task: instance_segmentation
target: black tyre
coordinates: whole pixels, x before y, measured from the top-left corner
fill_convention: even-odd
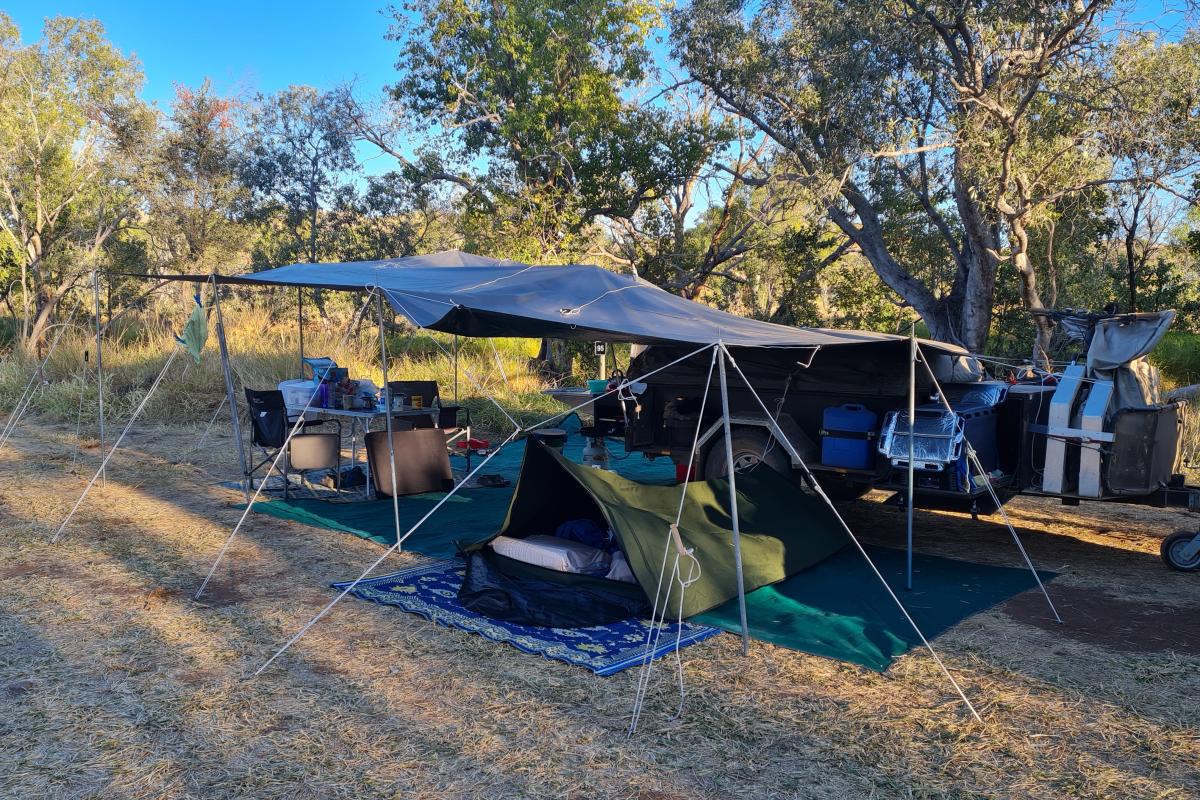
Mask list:
[[[1173,534],[1164,539],[1160,548],[1160,554],[1163,561],[1170,567],[1177,570],[1187,572],[1194,572],[1200,569],[1200,547],[1189,554],[1190,546],[1197,535],[1195,531],[1181,531]]]
[[[791,474],[791,462],[786,450],[774,440],[768,432],[762,429],[739,427],[731,430],[731,439],[735,472],[739,474],[750,472],[765,465],[786,476]],[[703,475],[707,478],[726,476],[727,470],[726,449],[723,435],[719,432],[705,459]]]

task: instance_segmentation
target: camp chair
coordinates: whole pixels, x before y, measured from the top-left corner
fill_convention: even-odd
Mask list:
[[[447,447],[454,453],[456,444],[460,440],[469,444],[471,436],[471,422],[469,409],[459,405],[441,405],[438,382],[433,381],[399,380],[387,382],[390,395],[403,394],[410,398],[417,396],[421,397],[423,408],[433,408],[435,399],[439,401],[439,412],[434,426],[445,433]],[[469,470],[471,453],[469,446],[464,449]],[[412,420],[417,428],[425,426],[421,420]]]
[[[392,470],[389,464],[389,449],[386,431],[372,431],[365,436],[370,475],[377,497],[392,497],[453,489],[453,478],[443,432],[439,428],[392,430],[392,450],[395,456],[395,490],[392,483]]]
[[[249,468],[245,475],[253,486],[253,476],[260,469],[272,463],[287,440],[288,434],[300,415],[289,415],[282,392],[278,390],[257,391],[247,388],[245,392],[252,431],[252,445],[260,448],[265,454],[263,460]],[[318,419],[301,421],[301,432],[311,427],[332,424],[338,429],[336,433],[325,432],[317,433],[298,432],[290,441],[283,465],[284,497],[288,494],[288,474],[299,474],[304,482],[308,472],[319,469],[334,469],[335,484],[340,477],[341,425],[337,420]]]

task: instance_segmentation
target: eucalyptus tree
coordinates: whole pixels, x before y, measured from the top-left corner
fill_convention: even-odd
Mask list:
[[[178,86],[166,123],[152,151],[147,191],[149,215],[145,225],[150,235],[152,265],[190,273],[216,272],[238,266],[247,238],[246,230],[237,218],[238,208],[246,203],[248,191],[238,177],[243,132],[238,119],[240,105],[236,100],[218,95],[207,79],[197,88]]]
[[[40,41],[23,45],[17,28],[8,17],[0,14],[0,229],[10,238],[19,261],[22,342],[30,350],[40,341],[60,301],[103,256],[106,245],[142,213],[141,181],[145,178],[144,160],[155,125],[153,114],[137,97],[143,78],[137,63],[107,42],[100,22],[63,17],[47,18]]]
[[[542,260],[570,260],[595,249],[598,220],[632,218],[644,204],[660,199],[675,176],[688,174],[707,152],[703,132],[677,122],[657,103],[640,101],[653,74],[648,38],[661,19],[657,5],[647,0],[500,0],[496,1],[420,0],[397,11],[391,37],[400,44],[399,77],[383,110],[344,94],[348,118],[359,134],[399,160],[404,174],[417,185],[453,186],[464,212],[463,225],[469,245],[511,256]]]
[[[333,94],[305,86],[291,86],[272,95],[259,97],[251,118],[249,142],[241,170],[242,181],[251,191],[263,214],[269,216],[273,209],[280,210],[291,235],[296,253],[309,262],[319,262],[322,256],[320,229],[321,212],[333,203],[349,175],[358,171],[352,139],[342,125],[336,99]]]
[[[1039,270],[1031,257],[1031,233],[1045,225],[1061,200],[1096,188],[1126,183],[1111,133],[1118,126],[1137,126],[1138,105],[1120,102],[1120,90],[1133,90],[1115,78],[1121,55],[1109,0],[1057,0],[982,2],[897,0],[696,0],[672,16],[677,56],[691,75],[770,139],[778,151],[770,178],[799,184],[822,207],[835,227],[862,253],[885,284],[918,312],[934,336],[980,352],[987,344],[1001,267],[1012,269],[1025,307],[1043,307]],[[1050,323],[1041,320],[1035,349],[1047,341]],[[1171,100],[1194,109],[1194,90]]]

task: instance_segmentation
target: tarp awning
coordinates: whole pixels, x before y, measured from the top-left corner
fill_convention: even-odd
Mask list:
[[[421,328],[468,336],[549,338],[619,341],[653,345],[702,345],[722,341],[730,347],[815,348],[839,345],[902,341],[902,337],[870,332],[797,328],[744,318],[671,294],[640,278],[589,265],[539,266],[449,251],[429,255],[365,262],[298,264],[216,280],[229,283],[283,285],[346,290],[382,289],[396,311]],[[959,351],[938,343],[930,343],[936,349]]]
[[[578,339],[658,345],[706,345],[719,341],[736,348],[790,348],[814,350],[832,346],[881,344],[892,346],[907,340],[901,336],[863,331],[792,327],[742,317],[674,295],[636,276],[619,274],[593,265],[532,265],[453,250],[424,255],[371,261],[331,263],[298,263],[241,275],[136,275],[164,280],[286,286],[349,291],[382,290],[395,311],[420,328],[466,336]],[[922,340],[926,350],[964,356],[967,351],[945,343]]]

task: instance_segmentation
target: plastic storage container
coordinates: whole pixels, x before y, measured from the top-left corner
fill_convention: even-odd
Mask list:
[[[285,405],[294,408],[302,408],[308,404],[314,407],[318,405],[316,398],[311,405],[308,400],[319,390],[310,379],[294,379],[280,382],[277,387],[284,396]]]
[[[854,469],[873,469],[875,456],[873,441],[876,434],[878,419],[875,412],[859,404],[845,404],[840,406],[826,408],[823,413],[821,435],[821,463],[826,466]]]

